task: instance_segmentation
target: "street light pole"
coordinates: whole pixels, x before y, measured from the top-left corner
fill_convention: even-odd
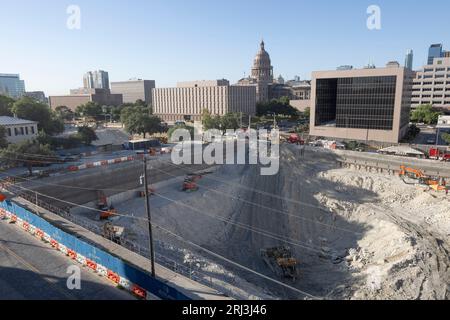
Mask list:
[[[147,167],[147,159],[144,154],[144,184],[145,192],[146,210],[148,219],[149,239],[150,250],[151,262],[151,267],[152,277],[156,277],[155,272],[155,264],[154,262],[155,258],[153,242],[152,226],[151,219],[150,207],[149,194],[148,186]]]

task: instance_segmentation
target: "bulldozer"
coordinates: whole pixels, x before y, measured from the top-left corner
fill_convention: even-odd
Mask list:
[[[272,271],[280,277],[285,278],[291,279],[296,282],[297,276],[297,259],[293,258],[292,253],[290,247],[283,246],[281,247],[277,247],[265,249],[261,249],[261,255],[263,259]]]

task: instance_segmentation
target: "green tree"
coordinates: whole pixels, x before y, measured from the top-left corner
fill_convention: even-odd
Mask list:
[[[239,128],[240,128],[240,114],[236,113],[228,113],[221,117],[221,127],[223,131],[231,129],[236,130]]]
[[[178,141],[172,141],[172,137],[174,132],[179,129],[183,129],[188,130],[191,136],[191,140],[192,139],[194,138],[194,134],[195,130],[193,126],[179,125],[175,125],[177,126],[174,126],[169,129],[167,134],[168,136],[169,141],[176,142],[180,142]]]
[[[11,116],[13,115],[12,108],[15,101],[15,100],[7,96],[1,95],[0,96],[0,116]]]
[[[11,144],[5,149],[0,152],[1,156],[4,162],[11,165],[15,165],[22,164],[28,168],[30,176],[32,176],[33,166],[38,166],[47,165],[57,161],[57,157],[55,155],[52,151],[49,145],[43,145],[36,141],[27,141],[29,140],[16,144]]]
[[[220,129],[221,125],[220,117],[218,116],[213,117],[209,111],[208,109],[204,109],[202,113],[202,121],[203,129],[205,130],[216,129]]]
[[[83,126],[78,128],[78,132],[77,135],[83,144],[90,145],[93,141],[98,140],[98,138],[95,132],[95,130],[87,126]]]
[[[103,109],[102,108],[98,103],[94,102],[88,102],[87,104],[81,105],[76,108],[76,114],[81,116],[84,117],[91,117],[96,119],[100,117],[103,113]]]
[[[121,120],[125,127],[126,131],[132,134],[141,134],[145,138],[147,134],[153,134],[159,132],[162,130],[160,118],[149,114],[149,109],[141,106],[137,106],[133,107],[127,107],[122,110],[121,115]]]
[[[23,97],[15,102],[12,108],[12,112],[18,117],[24,119],[38,122],[38,128],[51,135],[60,133],[64,131],[64,124],[50,108],[48,105],[39,102],[31,98],[27,97]]]
[[[6,138],[6,128],[2,126],[0,126],[0,148],[6,148],[8,146],[8,142]]]
[[[68,121],[73,119],[75,115],[75,114],[71,109],[66,106],[59,106],[55,108],[55,113],[59,119],[65,120]]]
[[[303,116],[308,119],[310,118],[310,114],[311,110],[310,107],[307,107],[303,113]]]
[[[442,116],[442,113],[433,109],[433,106],[429,104],[425,104],[427,105],[421,105],[416,108],[411,114],[411,121],[414,122],[420,122],[428,124],[437,124],[438,119],[441,114]]]
[[[290,105],[290,101],[288,97],[282,97],[279,99],[272,99],[271,101],[263,103],[257,103],[257,115],[260,116],[272,115],[272,114],[288,116],[292,117],[298,115],[298,110]]]
[[[441,134],[442,139],[448,144],[450,144],[450,133],[447,133],[445,132]]]

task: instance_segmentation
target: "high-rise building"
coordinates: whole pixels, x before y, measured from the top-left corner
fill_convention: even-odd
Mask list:
[[[187,120],[191,121],[200,120],[203,110],[206,109],[213,115],[223,115],[230,112],[242,112],[243,114],[254,115],[256,112],[256,91],[255,86],[230,86],[228,80],[220,79],[222,80],[206,81],[180,82],[176,88],[157,88],[152,90],[152,95],[154,114],[158,116],[165,121],[170,122],[181,120]]]
[[[20,75],[18,74],[0,74],[0,94],[9,96],[12,98],[16,99],[20,98],[24,95],[25,91],[25,84],[23,80],[20,80]]]
[[[410,70],[391,64],[388,68],[380,68],[314,72],[312,82],[310,135],[314,136],[365,141],[374,141],[392,143],[398,143],[408,131],[411,102],[411,89],[414,72]]]
[[[413,70],[413,56],[414,58],[413,50],[411,49],[407,51],[405,59],[405,68],[410,69],[408,70]]]
[[[122,94],[124,103],[134,103],[138,100],[143,100],[147,105],[152,104],[152,91],[155,87],[155,80],[146,80],[136,79],[138,80],[133,80],[118,82],[111,82],[111,93],[116,94]]]
[[[33,99],[42,103],[48,103],[48,99],[46,97],[44,92],[42,91],[33,91],[31,92],[25,92],[24,96],[29,97]]]
[[[424,66],[421,70],[416,73],[416,76],[413,82],[412,97],[412,109],[422,104],[430,104],[435,107],[444,108],[450,111],[450,57],[448,58],[435,58],[433,64]]]
[[[428,65],[432,65],[435,58],[440,58],[444,57],[443,45],[441,44],[432,44],[429,49],[428,58]]]
[[[88,72],[84,75],[83,80],[83,82],[84,88],[95,89],[109,89],[109,77],[108,72],[101,70],[97,70],[99,71]]]

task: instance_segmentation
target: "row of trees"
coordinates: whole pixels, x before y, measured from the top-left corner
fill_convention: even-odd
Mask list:
[[[204,109],[202,115],[202,122],[204,130],[216,129],[224,131],[230,129],[236,130],[240,128],[242,119],[240,113],[228,113],[222,116],[216,115],[212,116],[208,109]]]
[[[280,115],[292,117],[299,115],[299,111],[290,105],[290,101],[288,97],[282,97],[278,99],[273,99],[268,102],[260,103],[257,104],[257,116],[266,116],[275,114],[276,115]]]

